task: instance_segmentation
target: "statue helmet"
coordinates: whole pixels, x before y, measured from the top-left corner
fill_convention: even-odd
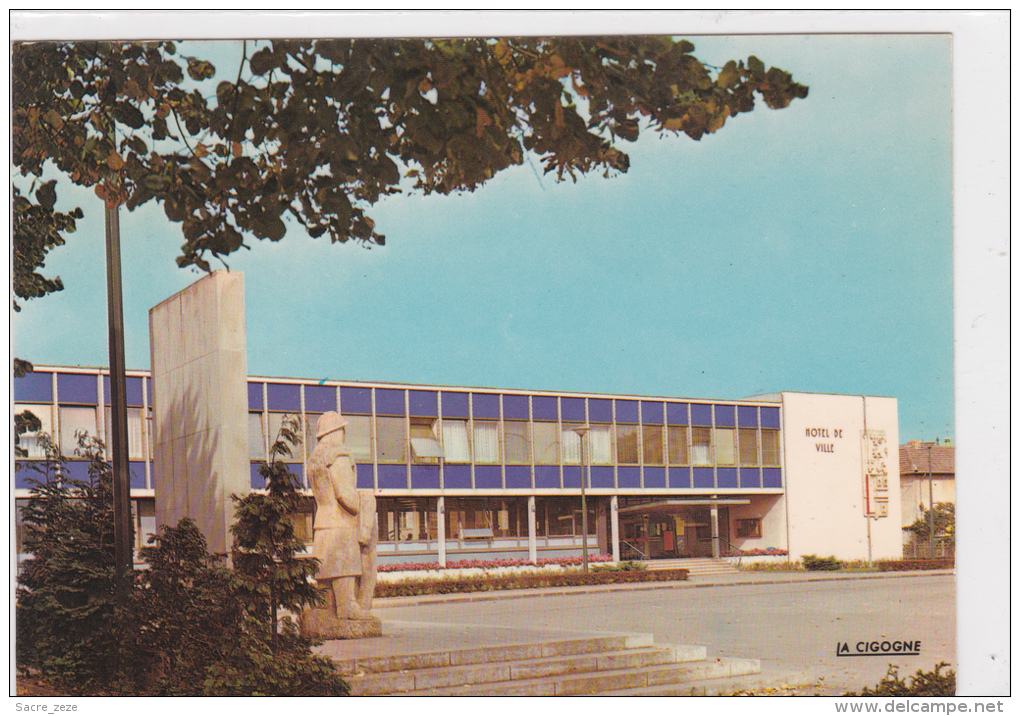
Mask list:
[[[320,439],[324,436],[335,431],[346,427],[347,422],[338,412],[328,412],[319,417],[316,426],[316,438]]]

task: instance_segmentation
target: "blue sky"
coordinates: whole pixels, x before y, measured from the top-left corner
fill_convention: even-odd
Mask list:
[[[713,66],[754,54],[810,86],[810,96],[778,112],[761,106],[696,143],[684,136],[647,134],[623,148],[631,154],[631,171],[609,180],[596,175],[558,185],[533,158],[472,194],[447,197],[398,196],[382,201],[371,213],[388,244],[370,249],[311,240],[294,227],[280,244],[252,240],[253,250],[228,259],[231,268],[245,273],[250,374],[732,399],[783,390],[897,396],[901,440],[953,435],[953,215],[950,35],[811,35],[690,37],[697,57]],[[13,353],[40,364],[107,365],[102,212],[93,195],[63,188],[65,206],[81,205],[88,216],[47,263],[48,274],[62,276],[65,292],[25,303],[13,320]],[[121,215],[125,281],[126,358],[129,369],[149,367],[147,309],[201,276],[173,264],[182,238],[157,205]]]

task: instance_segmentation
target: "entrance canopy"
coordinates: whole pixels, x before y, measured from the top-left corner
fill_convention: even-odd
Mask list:
[[[651,513],[680,514],[684,512],[685,508],[696,506],[741,505],[750,504],[750,500],[746,498],[725,498],[719,499],[709,498],[707,499],[668,499],[624,507],[618,510],[619,514],[636,514]]]

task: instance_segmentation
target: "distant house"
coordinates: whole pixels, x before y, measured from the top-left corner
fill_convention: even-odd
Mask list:
[[[902,522],[904,527],[911,525],[923,515],[921,506],[928,510],[929,504],[929,494],[934,503],[955,503],[955,447],[947,440],[944,444],[914,440],[900,446],[899,451]],[[929,492],[929,459],[930,467],[931,491]]]

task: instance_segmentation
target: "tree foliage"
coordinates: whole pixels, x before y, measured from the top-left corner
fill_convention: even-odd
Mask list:
[[[919,505],[921,514],[912,525],[903,528],[915,534],[915,540],[928,540],[931,532],[931,520],[934,516],[934,526],[935,538],[950,545],[955,544],[955,504],[939,502],[935,503],[933,516],[923,505]]]
[[[693,57],[693,44],[661,36],[430,40],[420,39],[245,42],[236,67],[214,67],[208,60],[181,54],[176,43],[59,42],[14,44],[12,56],[12,157],[21,176],[41,178],[49,166],[110,204],[134,208],[156,200],[169,220],[181,224],[185,241],[177,263],[209,270],[209,258],[222,258],[245,246],[245,236],[280,241],[291,223],[334,242],[384,243],[367,211],[382,197],[407,189],[425,194],[472,191],[531,153],[559,180],[598,171],[606,175],[628,171],[629,157],[619,146],[646,131],[685,134],[695,140],[720,129],[731,116],[753,110],[758,100],[779,109],[808,92],[787,73],[752,57],[713,69]],[[34,203],[17,202],[15,214],[45,209],[54,195],[48,188]]]

